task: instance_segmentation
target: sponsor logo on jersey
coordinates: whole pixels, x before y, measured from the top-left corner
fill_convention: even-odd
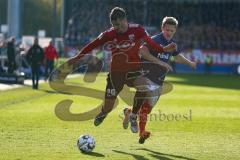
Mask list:
[[[117,43],[113,41],[111,41],[107,43],[104,45],[104,49],[108,51],[112,51],[113,52],[117,50],[122,51],[126,51],[130,49],[134,46],[135,46],[135,42],[131,42],[130,40],[125,40],[123,41],[122,41],[118,43]]]
[[[161,59],[167,59],[168,60],[169,58],[169,54],[166,54],[158,53],[158,56],[157,57]]]

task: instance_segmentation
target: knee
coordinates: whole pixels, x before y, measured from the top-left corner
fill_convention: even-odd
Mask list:
[[[152,107],[149,105],[150,104],[145,102],[142,106],[140,112],[141,113],[146,113],[147,114],[151,113]]]

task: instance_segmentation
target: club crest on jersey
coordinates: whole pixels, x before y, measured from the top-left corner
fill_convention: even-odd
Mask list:
[[[135,39],[135,35],[134,34],[130,34],[129,37],[129,39],[132,43]]]

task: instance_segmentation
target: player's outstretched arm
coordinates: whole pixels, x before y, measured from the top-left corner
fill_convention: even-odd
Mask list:
[[[192,61],[191,61],[184,57],[184,55],[180,54],[175,57],[176,62],[184,64],[189,66],[194,69],[196,69],[197,63]]]
[[[68,64],[71,65],[73,65],[74,64],[86,54],[90,52],[95,48],[103,44],[105,42],[103,41],[98,38],[89,43],[85,46],[83,48],[78,54],[68,60]]]
[[[170,70],[171,71],[173,70],[171,66],[168,64],[162,61],[161,61],[157,58],[151,55],[148,48],[145,46],[141,46],[139,50],[139,53],[143,58],[144,59],[157,64],[164,68],[168,71]]]

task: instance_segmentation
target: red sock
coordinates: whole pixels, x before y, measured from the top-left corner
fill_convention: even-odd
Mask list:
[[[139,122],[140,136],[145,132],[145,128],[147,121],[147,116],[151,111],[151,106],[147,103],[145,102],[141,107],[139,114]]]

